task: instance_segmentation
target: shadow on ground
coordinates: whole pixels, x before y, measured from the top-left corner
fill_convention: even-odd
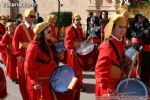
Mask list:
[[[95,93],[95,84],[85,83],[83,83],[83,87],[85,88],[87,93]]]
[[[84,78],[91,79],[95,79],[95,76],[90,74],[85,74],[84,72],[83,77]]]

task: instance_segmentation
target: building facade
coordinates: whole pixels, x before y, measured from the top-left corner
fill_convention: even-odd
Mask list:
[[[117,1],[113,0],[0,0],[0,15],[8,15],[12,17],[16,16],[16,14],[20,13],[24,14],[23,13],[26,8],[33,7],[35,2],[37,5],[37,10],[40,14],[40,16],[41,16],[45,19],[48,14],[55,11],[58,11],[58,1],[60,1],[60,11],[71,11],[71,12],[80,14],[82,18],[82,23],[85,24],[86,24],[86,19],[89,12],[94,12],[95,15],[99,16],[101,10],[107,10],[111,16],[116,11],[116,7]]]

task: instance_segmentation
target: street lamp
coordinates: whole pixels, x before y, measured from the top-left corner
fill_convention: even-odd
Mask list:
[[[34,6],[34,11],[37,12],[37,7],[36,0],[33,0]]]

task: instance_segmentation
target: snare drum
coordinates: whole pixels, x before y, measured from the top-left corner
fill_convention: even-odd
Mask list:
[[[125,79],[121,81],[120,80],[119,84],[118,84],[116,89],[120,96],[133,96],[138,97],[141,98],[139,97],[143,98],[139,100],[147,100],[148,94],[148,90],[144,83],[138,79],[134,78],[130,78],[128,79]],[[127,81],[128,80],[128,83],[126,87],[126,85]]]
[[[95,67],[98,56],[98,51],[97,50],[91,42],[87,41],[83,41],[83,43],[82,41],[80,47],[76,48],[77,55],[78,61],[80,65],[84,71],[89,71],[94,69]]]
[[[59,39],[57,43],[55,43],[55,48],[58,53],[59,56],[62,56],[58,58],[60,58],[60,62],[63,62],[65,65],[67,62],[67,50],[65,46],[64,45],[64,39],[60,39],[60,41]]]
[[[133,47],[129,47],[125,52],[126,56],[129,58],[131,58],[129,59],[133,61],[135,57],[137,52]]]
[[[69,86],[75,77],[75,73],[73,69],[72,68],[65,65],[61,65],[63,66],[59,66],[53,73],[51,77],[50,84],[50,85],[53,89],[55,92],[60,93],[64,93],[68,91],[69,90]],[[71,84],[74,86],[75,86],[76,82],[73,83],[75,84]]]

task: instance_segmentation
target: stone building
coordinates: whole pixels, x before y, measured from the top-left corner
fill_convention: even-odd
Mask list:
[[[112,0],[60,0],[60,6],[60,11],[70,11],[74,13],[79,13],[81,15],[82,19],[82,24],[86,24],[86,19],[89,12],[94,12],[94,14],[99,16],[100,11],[102,10],[106,10],[110,12],[110,14],[111,16],[114,12],[115,14],[116,6],[116,2],[118,1]],[[0,15],[8,15],[12,17],[14,17],[16,14],[21,13],[23,14],[24,10],[29,7],[33,7],[34,3],[38,4],[37,5],[37,10],[44,19],[45,19],[48,14],[54,11],[58,11],[58,2],[59,0],[0,0]]]

